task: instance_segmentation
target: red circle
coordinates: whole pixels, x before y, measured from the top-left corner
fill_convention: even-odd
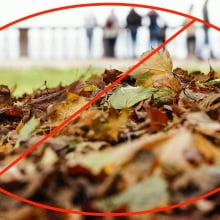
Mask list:
[[[66,213],[82,215],[97,216],[128,216],[144,214],[154,213],[168,210],[191,204],[199,200],[203,199],[212,195],[220,191],[220,187],[211,191],[198,197],[180,203],[165,207],[147,210],[131,212],[116,213],[86,212],[74,210],[70,210],[56,207],[50,206],[36,202],[26,199],[0,188],[0,192],[1,192],[13,198],[21,201],[28,204],[42,208],[55,211]],[[18,19],[11,22],[0,27],[0,30],[3,30],[15,24],[34,17],[49,13],[68,9],[88,7],[101,6],[123,6],[134,7],[145,8],[163,11],[170,13],[176,14],[199,22],[219,31],[220,28],[203,20],[190,15],[185,14],[181,12],[176,11],[164,8],[153,6],[139,4],[127,3],[116,3],[106,2],[104,3],[92,3],[82,4],[70,5],[57,8],[50,9],[32,14]],[[46,140],[42,138],[41,143],[42,143]],[[5,174],[1,170],[0,175]],[[27,156],[26,154],[23,158]]]
[[[219,31],[220,31],[220,27],[217,27],[217,26],[206,21],[193,16],[188,14],[173,10],[165,8],[155,6],[139,4],[130,3],[110,2],[101,2],[97,3],[87,3],[83,4],[69,5],[55,8],[49,9],[31,14],[15,20],[8,23],[0,27],[0,31],[5,29],[18,23],[41,15],[64,10],[78,8],[90,7],[99,6],[122,6],[133,7],[144,8],[162,11],[170,13],[179,15],[190,19],[194,19],[196,21],[204,24]]]

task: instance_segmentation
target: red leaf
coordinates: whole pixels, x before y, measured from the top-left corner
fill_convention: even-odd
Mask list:
[[[23,113],[21,109],[16,108],[12,107],[14,108],[7,108],[4,112],[4,113],[6,116],[15,117],[23,117]]]
[[[166,114],[159,109],[156,108],[151,106],[147,106],[146,109],[148,116],[150,119],[150,130],[153,132],[159,131],[160,130],[166,126],[168,122],[168,118]]]

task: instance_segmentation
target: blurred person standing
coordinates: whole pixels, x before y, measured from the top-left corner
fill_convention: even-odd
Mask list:
[[[119,32],[120,29],[119,24],[118,18],[116,16],[114,10],[112,10],[106,21],[105,25],[103,29],[104,52],[104,56],[109,57],[115,57],[115,48],[116,42]]]
[[[187,53],[189,57],[195,57],[196,55],[196,29],[195,24],[193,24],[187,28],[186,32],[187,36],[186,37],[187,49]],[[192,15],[193,9],[193,4],[192,4],[189,9],[188,13],[186,14]],[[187,24],[189,20],[188,19],[182,24],[185,25]]]
[[[204,24],[203,23],[204,37],[204,46],[201,52],[201,59],[211,58],[215,58],[211,45],[209,32],[210,28],[210,27]],[[209,23],[210,23],[208,7],[209,0],[205,0],[202,12],[203,12],[203,19]]]
[[[84,26],[85,28],[88,41],[88,49],[90,57],[92,53],[92,44],[93,40],[94,30],[97,25],[97,21],[95,16],[93,15],[95,14],[90,13],[86,15],[84,22]]]
[[[164,38],[164,31],[162,27],[158,24],[159,14],[154,10],[150,10],[147,16],[149,19],[149,26],[150,42],[150,47],[154,47],[158,46],[158,44],[162,43],[162,42]]]
[[[161,29],[161,34],[159,40],[160,43],[164,43],[166,40],[166,31],[168,27],[167,24],[164,24],[162,28]]]
[[[129,31],[131,36],[132,44],[132,56],[135,57],[136,55],[136,47],[137,33],[138,29],[141,25],[141,21],[142,17],[136,12],[134,8],[132,8],[129,13],[126,19],[127,24],[126,27]]]

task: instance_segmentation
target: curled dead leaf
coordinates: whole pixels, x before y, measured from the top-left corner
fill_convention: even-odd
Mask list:
[[[132,73],[132,75],[136,80],[136,85],[139,85],[147,87],[152,85],[152,77],[163,74],[168,73],[172,73],[173,65],[172,60],[168,51],[166,50],[162,52],[158,52],[153,55],[142,64],[137,70]],[[150,51],[147,52],[142,54],[141,58],[143,58],[147,56],[147,55],[152,52]]]
[[[199,101],[198,105],[201,110],[206,111],[210,111],[220,108],[220,93],[210,93],[208,96]]]
[[[157,76],[154,76],[152,79],[153,85],[156,89],[157,88],[167,87],[177,92],[179,92],[183,89],[182,88],[179,82],[174,76],[174,75],[169,73],[165,73],[165,74]]]

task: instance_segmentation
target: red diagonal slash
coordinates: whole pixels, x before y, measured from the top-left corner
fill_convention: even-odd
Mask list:
[[[112,88],[118,84],[118,83],[135,70],[142,64],[157,52],[163,48],[180,34],[190,26],[197,20],[193,19],[190,21],[184,26],[174,34],[170,37],[163,43],[153,50],[132,67],[128,70],[119,78],[109,85],[103,90],[94,97],[87,103],[75,112],[68,118],[61,123],[54,129],[48,134],[36,143],[26,151],[5,167],[0,171],[0,175],[4,174],[6,172],[17,163],[28,155],[39,146],[56,133],[69,123],[78,115],[83,111],[85,110],[106,93]]]

